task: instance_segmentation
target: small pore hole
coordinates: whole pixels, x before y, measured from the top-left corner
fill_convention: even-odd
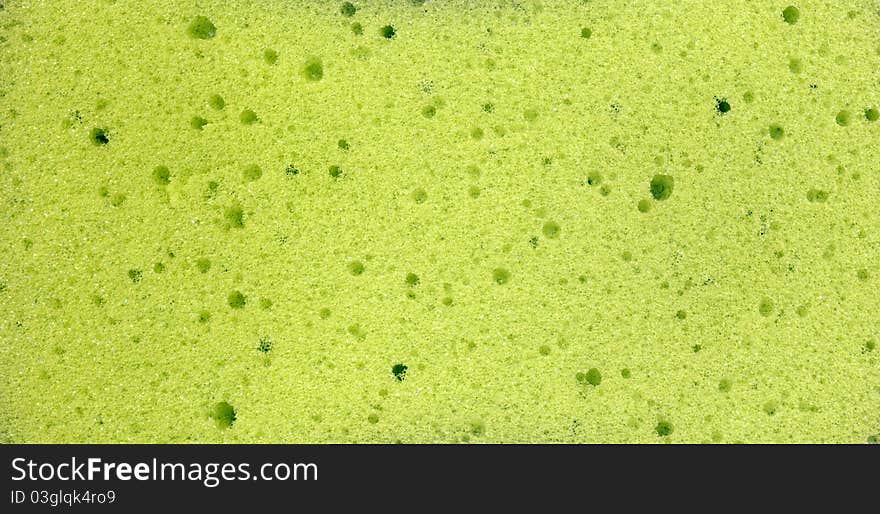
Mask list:
[[[398,363],[392,366],[392,373],[395,378],[401,383],[405,378],[408,367],[402,363]]]
[[[782,140],[785,134],[784,129],[780,125],[776,124],[771,124],[769,127],[769,134],[771,138],[775,140]]]
[[[253,110],[249,109],[244,109],[240,114],[239,118],[241,123],[247,125],[251,125],[259,121],[257,114]]]
[[[493,280],[496,284],[503,285],[507,284],[511,280],[511,275],[509,271],[504,268],[496,268],[492,273]]]
[[[761,299],[759,303],[758,310],[762,316],[767,317],[771,315],[774,310],[774,306],[773,301],[769,298],[766,297]]]
[[[674,184],[674,180],[672,176],[668,175],[658,174],[653,177],[650,183],[650,191],[652,196],[655,200],[662,201],[667,199],[672,195]]]
[[[207,17],[199,15],[194,18],[188,27],[188,33],[192,38],[197,39],[206,40],[215,37],[217,29],[215,25]]]
[[[313,82],[320,81],[323,77],[324,73],[323,66],[321,59],[315,56],[307,57],[303,70],[303,73],[306,79]]]
[[[200,116],[195,116],[191,118],[190,126],[196,130],[201,130],[209,123],[208,120]]]
[[[365,270],[365,265],[360,261],[353,261],[348,264],[348,269],[351,274],[355,276],[362,275]]]
[[[247,301],[247,297],[241,292],[236,290],[230,293],[227,299],[230,306],[234,309],[243,309],[246,305]]]
[[[278,60],[278,54],[276,50],[270,49],[266,49],[263,53],[263,58],[266,63],[270,65],[275,65]]]
[[[357,11],[357,7],[350,2],[346,1],[342,5],[340,9],[341,14],[346,17],[351,17],[355,15]]]
[[[543,224],[542,231],[545,237],[552,239],[558,238],[561,230],[559,224],[553,221],[548,221]]]
[[[218,95],[219,94],[215,94],[210,96],[208,100],[208,104],[212,109],[216,110],[220,110],[224,109],[225,105],[225,101],[222,96]]]
[[[163,165],[161,165],[154,168],[152,176],[155,183],[163,186],[169,184],[171,175],[169,168]]]
[[[412,192],[411,196],[414,202],[418,204],[422,204],[427,200],[428,196],[427,192],[423,188],[418,188]]]
[[[236,412],[233,406],[225,401],[216,403],[212,411],[211,416],[215,421],[218,427],[219,428],[224,430],[230,428],[236,420]]]
[[[655,428],[656,433],[661,437],[668,437],[673,433],[674,429],[673,425],[667,421],[659,421]]]
[[[109,132],[104,128],[93,128],[90,133],[90,139],[93,144],[100,146],[108,144],[110,140],[109,137]]]
[[[395,38],[396,34],[395,28],[391,25],[387,25],[380,28],[380,33],[382,37],[387,39],[391,39]]]

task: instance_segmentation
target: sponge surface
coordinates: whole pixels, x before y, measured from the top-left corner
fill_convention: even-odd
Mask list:
[[[246,1],[5,0],[0,15],[0,352],[0,442],[876,442],[880,436],[880,216],[880,9],[876,1],[681,1]]]

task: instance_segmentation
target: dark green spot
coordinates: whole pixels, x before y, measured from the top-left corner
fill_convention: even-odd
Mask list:
[[[255,123],[260,120],[254,110],[248,109],[244,109],[240,114],[240,120],[241,124],[250,125]]]
[[[208,124],[208,120],[202,117],[198,116],[193,116],[190,124],[192,128],[198,130],[202,130],[204,126]]]
[[[109,133],[106,129],[102,128],[93,128],[90,133],[90,139],[94,145],[105,145],[109,143]]]
[[[380,31],[381,36],[387,39],[392,39],[396,36],[396,32],[394,27],[390,25],[386,25],[381,28]]]
[[[190,24],[188,28],[189,35],[193,38],[205,40],[213,38],[216,34],[216,27],[206,16],[196,16]]]
[[[392,373],[395,378],[399,381],[404,381],[408,367],[404,363],[399,363],[392,366]]]
[[[342,7],[338,10],[344,17],[351,18],[357,11],[357,7],[353,3],[349,2],[343,2]]]
[[[211,415],[220,429],[227,429],[232,426],[236,419],[236,410],[227,402],[223,401],[216,404],[213,409]]]
[[[656,433],[661,437],[666,437],[672,434],[674,429],[673,425],[667,421],[660,421],[655,428]]]
[[[412,192],[411,196],[413,200],[418,204],[424,203],[428,197],[427,193],[423,188],[418,188]]]
[[[362,275],[365,270],[365,265],[360,261],[353,261],[348,264],[348,269],[351,274],[355,276]]]
[[[346,17],[351,17],[355,15],[357,11],[357,7],[350,2],[344,2],[340,9],[341,14]]]
[[[780,125],[776,124],[771,124],[769,127],[769,134],[772,139],[777,140],[781,140],[785,134],[784,129]]]
[[[234,309],[240,309],[244,308],[247,302],[247,299],[245,295],[237,290],[230,293],[228,297],[228,304]]]
[[[653,177],[650,183],[650,191],[652,196],[655,200],[662,201],[668,199],[671,195],[673,191],[674,181],[672,176],[668,175],[658,174]]]
[[[558,237],[560,233],[561,229],[557,222],[552,221],[548,221],[543,224],[542,230],[543,234],[548,238],[554,239]]]
[[[584,375],[584,382],[593,386],[597,386],[601,384],[602,378],[601,372],[596,368],[590,368]]]
[[[171,174],[169,169],[165,165],[161,165],[154,168],[152,175],[155,183],[159,185],[168,185],[170,181]]]
[[[215,94],[210,96],[208,100],[208,105],[215,110],[220,110],[224,109],[225,105],[225,100],[219,94]]]
[[[275,65],[278,60],[278,54],[276,50],[270,49],[265,49],[263,53],[263,57],[265,62],[270,65]]]
[[[130,269],[127,274],[130,279],[133,283],[137,283],[141,281],[143,274],[144,273],[140,270],[136,269]]]
[[[241,206],[235,205],[226,209],[225,214],[225,218],[229,223],[231,227],[236,228],[244,228],[244,212]]]
[[[196,267],[200,273],[206,273],[210,270],[211,266],[211,261],[206,258],[198,258],[195,263]]]
[[[758,309],[760,314],[765,317],[770,316],[774,310],[774,306],[773,302],[770,298],[764,297],[759,303]]]

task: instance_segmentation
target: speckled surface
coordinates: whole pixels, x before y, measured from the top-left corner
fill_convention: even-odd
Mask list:
[[[0,14],[0,243],[0,441],[20,442],[871,442],[880,435],[880,294],[880,121],[880,8],[875,1],[721,1],[399,2],[7,0]]]

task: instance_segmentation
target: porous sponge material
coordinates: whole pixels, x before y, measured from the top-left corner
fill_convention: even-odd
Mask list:
[[[877,215],[880,151],[880,12],[875,1],[430,1],[424,2],[5,0],[0,16],[0,236],[5,254],[0,271],[0,440],[13,442],[872,442],[880,431],[880,294],[880,219]]]

